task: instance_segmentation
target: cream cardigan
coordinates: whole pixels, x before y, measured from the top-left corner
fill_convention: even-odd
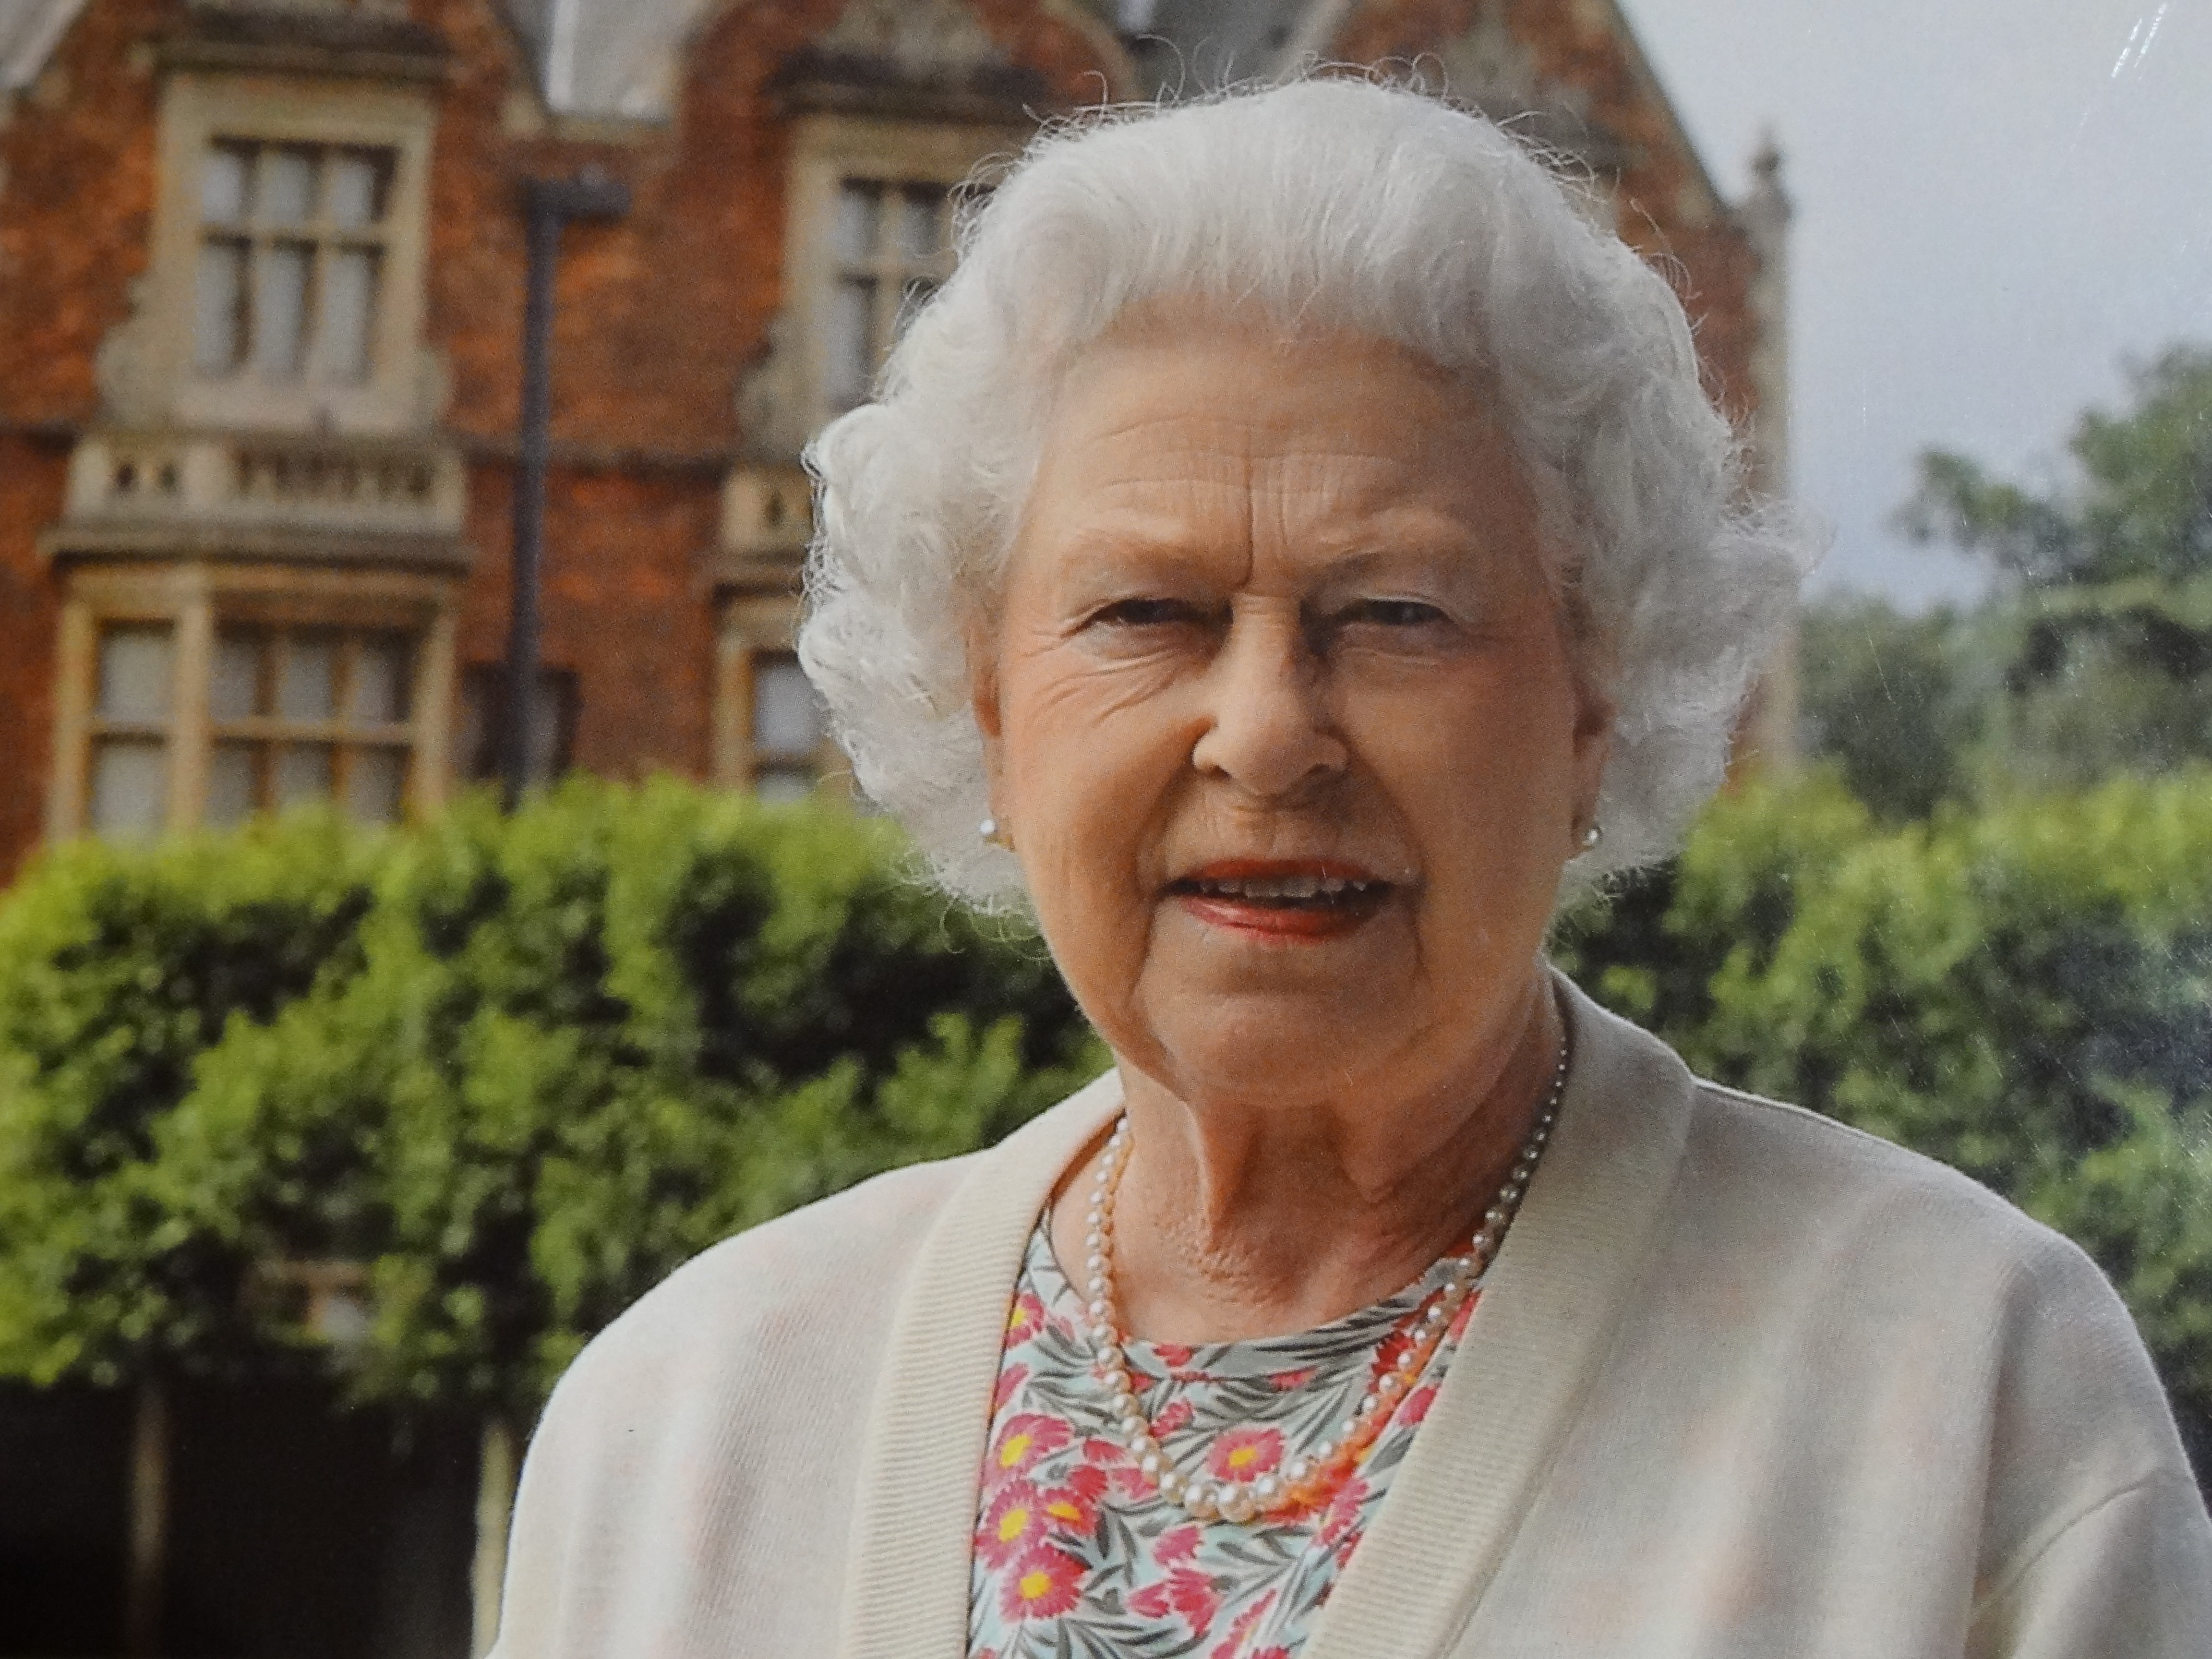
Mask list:
[[[1881,1659],[2212,1656],[2212,1535],[2154,1376],[2122,1305],[2081,1252],[1956,1174],[1809,1114],[1698,1084],[1663,1044],[1570,994],[1577,1059],[1556,1137],[1495,1267],[1461,1356],[1302,1658]],[[558,1386],[532,1444],[517,1499],[499,1656],[528,1659],[964,1659],[969,1552],[981,1459],[1009,1297],[1026,1239],[1054,1182],[1118,1105],[1106,1078],[984,1154],[894,1173],[725,1243],[680,1270],[594,1341]]]

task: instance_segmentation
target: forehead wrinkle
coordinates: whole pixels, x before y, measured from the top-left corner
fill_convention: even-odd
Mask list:
[[[1079,576],[1106,562],[1170,566],[1233,555],[1249,570],[1256,562],[1278,562],[1322,580],[1355,580],[1406,563],[1439,560],[1478,566],[1498,550],[1480,523],[1441,502],[1410,498],[1411,492],[1346,489],[1339,478],[1298,473],[1276,489],[1239,489],[1225,482],[1188,480],[1174,487],[1193,492],[1188,506],[1206,505],[1200,511],[1180,510],[1157,499],[1158,480],[1122,478],[1101,488],[1103,496],[1138,495],[1094,510],[1060,511],[1052,516],[1079,520],[1071,533],[1054,540],[1064,576]]]

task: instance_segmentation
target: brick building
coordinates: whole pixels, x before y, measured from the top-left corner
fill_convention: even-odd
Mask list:
[[[1625,235],[1670,265],[1724,401],[1748,422],[1765,484],[1784,467],[1783,200],[1769,162],[1746,201],[1730,204],[1694,153],[1613,0],[0,0],[0,884],[48,837],[159,833],[324,797],[369,820],[421,815],[488,766],[507,624],[525,253],[520,182],[595,168],[629,186],[627,216],[569,230],[558,281],[537,763],[628,775],[660,769],[775,793],[810,788],[830,760],[788,639],[811,504],[798,453],[823,420],[861,398],[905,300],[945,272],[948,191],[981,160],[1015,150],[1043,114],[1086,103],[1166,94],[1319,59],[1402,65],[1579,159]],[[204,1544],[204,1591],[228,1652],[434,1653],[455,1644],[452,1574],[362,1565],[413,1591],[319,1590],[317,1606],[386,1607],[299,1627],[240,1552]],[[371,1478],[374,1452],[301,1431],[375,1490],[339,1516],[285,1498],[281,1458],[219,1504],[179,1474],[171,1530],[188,1554],[211,1513],[253,1514],[275,1545],[332,1523],[465,1540],[473,1480]],[[121,1419],[85,1402],[52,1408],[58,1436],[122,1486]],[[44,1637],[51,1651],[98,1650],[91,1626]],[[82,1525],[123,1529],[99,1500]]]
[[[805,787],[823,761],[811,702],[787,650],[793,565],[809,523],[799,446],[822,419],[860,398],[905,296],[943,273],[946,191],[979,160],[1014,149],[1042,112],[1261,73],[1311,57],[1404,64],[1581,158],[1632,240],[1673,261],[1716,381],[1779,460],[1781,199],[1769,182],[1731,206],[1702,167],[1610,0],[0,0],[0,881],[41,838],[217,823],[326,795],[370,819],[423,812],[487,764],[487,722],[501,700],[525,254],[518,181],[595,167],[632,188],[628,217],[569,231],[559,279],[539,729],[540,761],[629,775],[657,769],[778,791]]]

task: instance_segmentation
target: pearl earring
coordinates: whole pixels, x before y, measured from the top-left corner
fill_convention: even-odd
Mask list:
[[[1601,824],[1593,819],[1582,831],[1579,837],[1581,848],[1585,852],[1594,850],[1603,839],[1603,831]]]
[[[1011,848],[1011,840],[1002,830],[994,817],[986,817],[981,822],[978,827],[979,836],[985,842],[1006,848]]]

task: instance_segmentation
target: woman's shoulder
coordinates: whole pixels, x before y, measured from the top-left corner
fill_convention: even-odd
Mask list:
[[[1707,1201],[1744,1207],[1785,1224],[1794,1234],[1833,1244],[1853,1237],[1895,1237],[1915,1251],[1939,1253],[1947,1261],[1969,1255],[2012,1264],[2020,1270],[2065,1271],[2060,1263],[2088,1263],[2077,1247],[1987,1187],[1936,1159],[1815,1111],[1700,1079],[1695,1081],[1685,1150],[1685,1176]]]
[[[1669,1206],[1680,1220],[1698,1217],[1717,1224],[1717,1236],[1760,1242],[1763,1260],[1776,1271],[1806,1255],[1847,1265],[1856,1253],[1909,1249],[1922,1259],[2067,1272],[2067,1264],[2088,1265],[2076,1248],[1987,1188],[1929,1158],[1816,1112],[1697,1077],[1662,1038],[1605,1010],[1577,991],[1572,998],[1577,1039],[1585,1048],[1601,1140],[1609,1146],[1645,1143],[1650,1172],[1669,1188]]]
[[[2099,1329],[2130,1351],[2139,1348],[2129,1315],[2100,1267],[2077,1244],[1979,1182],[1931,1158],[1819,1113],[1700,1079],[1696,1085],[1685,1146],[1681,1201],[1727,1218],[1733,1235],[1754,1245],[1772,1273],[1850,1281],[1859,1294],[1873,1294],[1896,1316],[1907,1317],[1917,1297],[1948,1313],[1976,1306],[1995,1322],[1986,1335],[1998,1346],[2014,1346],[2039,1322],[2055,1321],[2079,1334]]]
[[[1698,1209],[1727,1231],[1740,1284],[1769,1285],[1793,1326],[1810,1306],[1877,1337],[1878,1349],[1919,1351],[1935,1368],[1984,1379],[1995,1437],[2033,1436],[2030,1425],[2104,1425],[2094,1455],[2110,1460],[2109,1484],[2182,1468],[2162,1390],[2126,1306],[2099,1265],[2077,1244],[1984,1186],[1938,1161],[1803,1109],[1700,1082],[1689,1128],[1678,1214]],[[2091,1458],[2091,1442],[2070,1431],[2044,1449],[2057,1465]]]

